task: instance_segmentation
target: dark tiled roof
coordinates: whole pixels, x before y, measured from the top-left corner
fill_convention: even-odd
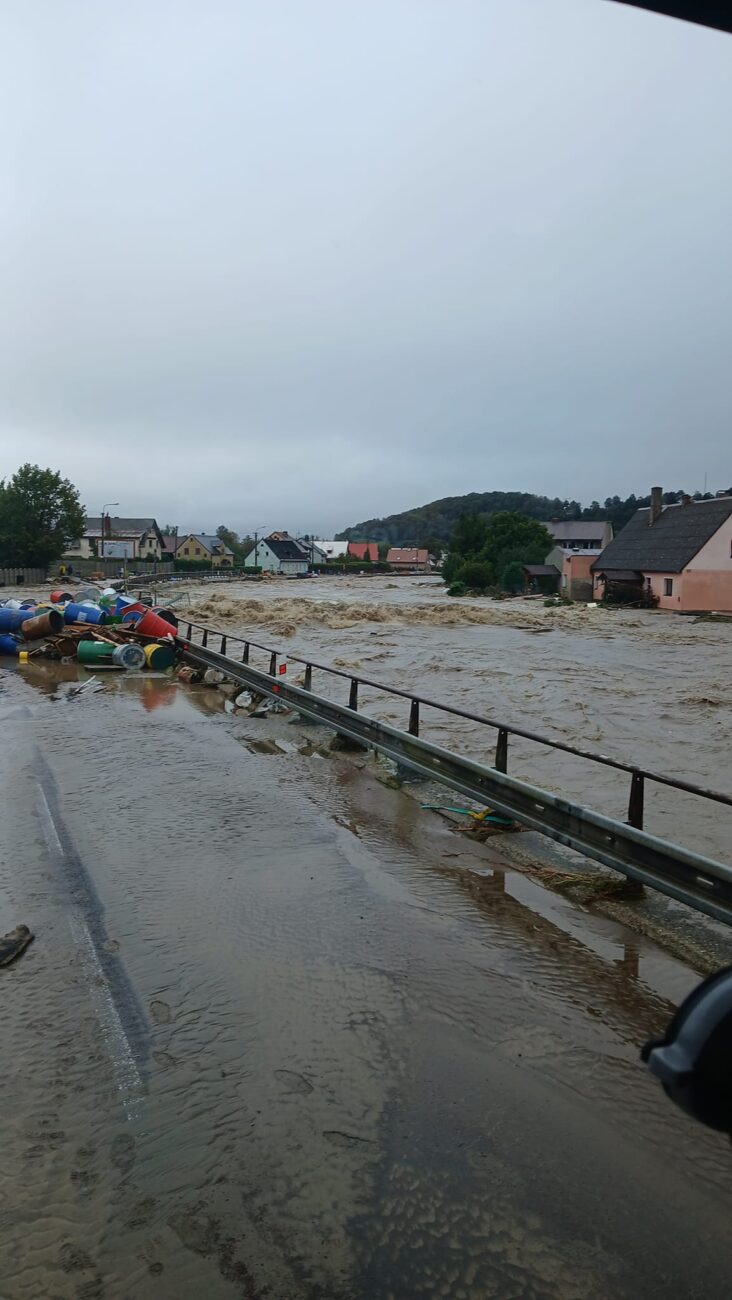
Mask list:
[[[308,558],[304,553],[302,548],[294,539],[280,540],[268,537],[264,539],[267,545],[275,556],[281,561],[304,561]]]
[[[649,508],[639,509],[618,536],[605,548],[592,566],[593,572],[605,572],[623,570],[637,570],[643,572],[681,572],[732,513],[732,496],[687,504],[666,506],[654,524],[649,525]]]
[[[555,577],[559,576],[559,571],[554,565],[546,564],[523,564],[523,570],[530,576],[548,576]]]
[[[120,534],[131,536],[140,536],[146,532],[157,529],[155,518],[125,518],[105,516],[109,521],[108,527],[111,531],[111,535]],[[86,535],[99,535],[101,528],[101,517],[86,517]]]
[[[200,543],[212,554],[216,554],[233,555],[233,551],[227,546],[216,535],[198,534],[190,534],[194,539]]]

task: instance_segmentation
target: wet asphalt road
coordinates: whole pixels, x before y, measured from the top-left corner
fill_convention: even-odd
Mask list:
[[[0,1029],[4,1051],[4,1156],[0,1170],[0,1298],[222,1297],[497,1300],[728,1296],[732,1157],[725,1141],[694,1126],[669,1106],[637,1061],[639,1044],[661,1028],[695,976],[619,926],[581,913],[513,872],[476,877],[466,845],[402,793],[382,787],[364,760],[312,752],[325,735],[276,717],[260,722],[225,716],[216,691],[182,689],[162,678],[113,677],[98,694],[71,697],[41,670],[32,685],[5,671],[0,678],[4,823],[0,861],[0,929],[27,922],[37,938],[17,965],[1,972]]]

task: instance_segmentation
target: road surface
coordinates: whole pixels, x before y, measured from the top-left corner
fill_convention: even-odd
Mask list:
[[[37,937],[16,965],[0,972],[4,1116],[0,1298],[31,1298],[346,1300],[514,1300],[677,1300],[729,1295],[731,1155],[728,1142],[693,1125],[671,1107],[638,1062],[638,1049],[695,981],[694,974],[616,924],[582,913],[514,871],[489,873],[462,840],[403,793],[385,788],[360,757],[318,753],[325,734],[278,717],[259,721],[224,715],[218,692],[180,687],[162,678],[106,677],[99,693],[67,694],[76,667],[0,675],[4,825],[0,858],[0,930],[27,922]]]

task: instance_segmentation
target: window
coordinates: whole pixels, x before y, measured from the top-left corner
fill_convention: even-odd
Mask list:
[[[190,554],[188,546],[187,546],[183,548],[183,554],[187,556]]]
[[[196,555],[200,555],[201,554],[201,550],[200,547],[196,546],[195,549],[195,553]]]
[[[673,595],[673,579],[669,578],[664,578],[664,595],[668,597]]]

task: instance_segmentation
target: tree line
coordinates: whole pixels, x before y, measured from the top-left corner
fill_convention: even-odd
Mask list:
[[[425,546],[432,552],[445,549],[461,515],[490,516],[497,513],[517,513],[530,519],[547,522],[555,520],[609,520],[616,533],[628,522],[637,509],[650,504],[650,495],[609,496],[602,502],[594,500],[584,507],[579,501],[526,493],[506,492],[484,492],[444,498],[414,509],[380,518],[366,520],[347,529],[337,535],[338,540],[368,540],[388,542],[392,545],[412,545]],[[673,504],[681,500],[683,490],[665,492],[663,498],[664,504]],[[696,491],[693,495],[694,500],[712,499],[713,493]]]

